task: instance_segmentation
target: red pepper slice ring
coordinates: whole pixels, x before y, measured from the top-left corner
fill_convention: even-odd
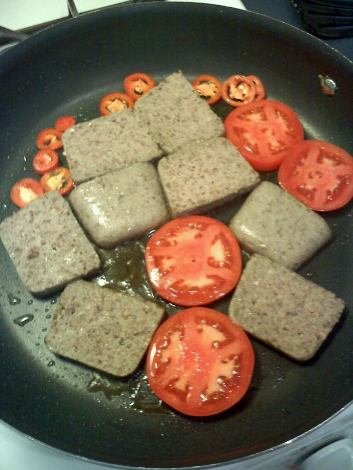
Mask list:
[[[12,187],[10,192],[10,196],[13,203],[19,207],[22,208],[26,206],[38,197],[43,195],[44,192],[42,187],[38,181],[32,178],[23,178],[15,183]]]
[[[222,90],[222,96],[225,101],[233,107],[237,107],[254,101],[256,94],[256,89],[255,85],[253,81],[247,77],[243,75],[233,75],[226,80],[223,85]]]
[[[68,195],[73,188],[74,184],[70,172],[67,168],[62,167],[58,167],[53,170],[44,174],[41,179],[40,183],[45,193],[56,190],[63,196]]]
[[[57,150],[63,147],[62,138],[62,133],[56,129],[51,128],[47,128],[40,131],[36,139],[36,144],[39,149],[48,149]]]
[[[49,148],[47,149],[39,150],[34,157],[33,162],[33,166],[34,170],[38,175],[42,175],[47,172],[52,170],[58,166],[59,162],[59,158],[57,152]]]
[[[76,124],[77,120],[74,116],[70,115],[63,115],[56,119],[54,127],[60,132],[63,132],[71,127]]]
[[[255,84],[255,96],[254,100],[257,101],[264,99],[266,96],[266,91],[264,86],[263,83],[260,78],[255,75],[250,75],[246,77]]]
[[[129,108],[133,108],[134,103],[132,99],[127,95],[123,93],[118,92],[114,92],[104,96],[101,100],[99,106],[99,111],[102,116],[106,116],[116,112],[120,112],[124,110]]]
[[[140,98],[149,91],[156,86],[156,81],[150,75],[143,73],[134,73],[125,77],[123,84],[125,92],[129,97],[135,101]]]
[[[193,88],[199,93],[199,95],[205,99],[209,105],[213,104],[220,100],[222,96],[222,83],[215,77],[211,75],[200,75],[193,80],[192,83]]]

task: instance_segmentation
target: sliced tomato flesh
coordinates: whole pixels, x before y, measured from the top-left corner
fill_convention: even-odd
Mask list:
[[[59,157],[56,151],[49,148],[44,150],[39,150],[34,157],[33,162],[33,166],[34,170],[38,175],[42,175],[47,172],[52,170],[58,166],[59,162]]]
[[[70,172],[67,168],[62,167],[58,167],[53,170],[44,174],[41,179],[40,183],[45,192],[48,192],[56,190],[63,196],[67,195],[73,189],[74,185]]]
[[[147,272],[152,286],[160,296],[169,301],[184,306],[192,306],[208,304],[222,297],[232,290],[238,281],[242,266],[239,246],[235,237],[229,228],[217,220],[203,216],[187,216],[172,220],[156,231],[147,244],[145,255]]]
[[[26,206],[32,202],[44,193],[43,189],[38,181],[32,178],[23,178],[15,183],[12,187],[10,192],[10,196],[13,203],[19,207],[22,208]]]
[[[215,77],[211,75],[200,75],[192,81],[192,85],[194,89],[198,92],[198,94],[206,100],[209,105],[213,104],[220,100],[222,96],[222,83]]]
[[[246,334],[241,327],[232,322],[229,317],[215,310],[202,307],[193,307],[180,312],[167,319],[159,328],[155,334],[148,351],[146,367],[149,384],[158,397],[170,406],[185,414],[193,416],[207,416],[219,413],[231,407],[241,399],[249,388],[254,368],[254,354],[252,346]]]
[[[329,211],[338,209],[348,203],[353,197],[353,157],[347,152],[341,148],[327,142],[315,140],[305,140],[291,149],[285,157],[279,169],[278,178],[280,185],[288,192],[312,209],[316,211]]]
[[[240,152],[254,168],[260,171],[272,171],[277,169],[282,161],[288,149],[304,139],[304,130],[294,110],[279,101],[265,99],[247,104],[230,112],[224,121],[226,136],[238,149]]]
[[[36,139],[36,144],[39,149],[48,149],[57,150],[63,147],[62,138],[62,133],[56,129],[48,128],[42,130],[38,135]]]
[[[133,73],[124,78],[124,89],[127,95],[135,101],[140,98],[149,91],[156,86],[156,82],[153,77],[147,74],[143,73]]]
[[[120,112],[128,108],[133,108],[133,100],[127,95],[123,93],[118,92],[114,92],[104,96],[101,100],[99,105],[100,115],[106,116],[116,112]]]
[[[256,88],[254,82],[247,77],[243,75],[233,75],[226,80],[223,85],[222,90],[222,96],[225,101],[232,106],[237,107],[252,102],[255,98],[256,92]]]
[[[55,127],[59,132],[63,132],[76,124],[77,121],[75,117],[71,115],[63,115],[56,119],[55,123]]]

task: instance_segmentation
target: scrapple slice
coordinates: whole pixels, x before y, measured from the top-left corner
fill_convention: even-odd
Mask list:
[[[111,171],[128,166],[135,163],[149,161],[161,155],[161,150],[152,138],[147,125],[137,119],[132,111],[125,110],[104,117],[100,117],[74,126],[67,130],[63,135],[64,150],[72,176],[76,184],[104,174]]]
[[[331,292],[302,277],[298,274],[260,255],[253,255],[247,264],[231,301],[229,309],[229,314],[232,319],[243,327],[246,331],[274,348],[299,361],[305,361],[313,357],[338,321],[345,307],[344,302]]]
[[[134,111],[139,117],[142,122],[148,123],[151,133],[153,137],[167,154],[174,152],[176,149],[193,140],[200,140],[224,135],[224,127],[222,121],[213,111],[210,107],[198,94],[193,88],[188,80],[179,72],[170,75],[158,85],[136,102]]]
[[[32,293],[40,295],[49,293],[64,286],[71,281],[88,275],[98,270],[100,266],[100,260],[95,250],[72,213],[68,203],[58,192],[54,191],[45,194],[3,221],[0,225],[0,236],[5,247],[16,268],[21,280]]]
[[[155,330],[161,321],[164,311],[162,307],[138,297],[131,297],[86,281],[78,281],[67,286],[60,298],[49,330],[45,338],[46,345],[57,354],[119,377],[129,375],[135,371],[143,357]]]
[[[248,197],[240,209],[231,220],[230,227],[244,248],[250,251],[264,255],[291,269],[296,269],[312,256],[329,241],[332,235],[329,227],[324,219],[276,185],[269,182],[262,182]]]
[[[258,175],[229,141],[221,137],[205,140],[184,146],[173,154],[160,160],[158,166],[158,170],[161,180],[173,217],[188,214],[199,214],[218,206],[229,200],[248,192],[261,181]]]
[[[169,215],[156,169],[150,163],[140,163],[105,175],[84,183],[75,188],[70,195],[70,201],[80,221],[96,244],[102,247],[111,247],[122,241],[139,236],[151,229],[163,224],[168,219]]]

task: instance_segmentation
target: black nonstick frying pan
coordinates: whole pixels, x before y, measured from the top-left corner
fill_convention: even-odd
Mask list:
[[[239,404],[224,414],[207,419],[187,418],[157,405],[147,391],[142,371],[132,378],[121,381],[97,374],[92,370],[55,356],[46,349],[43,340],[55,307],[56,297],[41,299],[33,298],[22,285],[2,245],[0,249],[0,372],[0,418],[21,431],[51,446],[99,461],[135,467],[175,467],[205,465],[231,461],[279,446],[319,425],[353,400],[353,338],[352,299],[353,203],[325,217],[335,233],[335,239],[300,270],[302,275],[331,290],[346,301],[347,307],[342,319],[318,355],[308,363],[301,366],[253,340],[257,359],[255,376],[249,393]],[[82,121],[98,116],[98,99],[108,92],[121,89],[123,76],[136,71],[149,72],[158,80],[179,69],[191,78],[201,73],[210,73],[224,79],[235,73],[256,74],[264,80],[270,97],[281,100],[295,109],[303,122],[307,137],[326,140],[353,152],[353,64],[320,41],[305,33],[264,16],[218,6],[180,3],[148,3],[107,9],[67,21],[38,33],[0,56],[0,220],[14,211],[8,196],[11,185],[24,175],[30,175],[35,136],[43,128],[51,126],[55,118],[63,114],[74,114]],[[329,75],[339,88],[333,97],[325,96],[321,90],[318,75]],[[227,222],[235,209],[231,204],[213,214]],[[226,303],[220,303],[217,308],[226,309]]]

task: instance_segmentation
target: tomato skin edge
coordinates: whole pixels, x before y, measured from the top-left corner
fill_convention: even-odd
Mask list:
[[[353,199],[353,176],[351,176],[352,182],[347,188],[347,191],[340,197],[329,202],[324,206],[311,203],[292,186],[290,179],[292,170],[295,169],[296,158],[300,153],[300,151],[309,151],[310,148],[317,147],[324,149],[332,154],[342,158],[348,166],[351,166],[353,175],[353,157],[351,154],[342,148],[334,144],[324,141],[313,139],[308,139],[298,143],[293,147],[288,150],[278,170],[277,179],[280,186],[288,193],[310,209],[316,212],[329,212],[337,210],[348,204]]]
[[[229,316],[210,308],[204,307],[192,307],[178,312],[163,322],[155,332],[148,349],[146,360],[146,372],[149,386],[156,395],[160,399],[168,406],[184,415],[196,417],[204,417],[211,416],[222,413],[235,405],[242,400],[249,390],[253,377],[255,365],[255,352],[251,342],[247,334],[241,326],[231,320]],[[162,339],[171,328],[177,316],[182,316],[191,317],[194,315],[199,315],[200,311],[206,313],[206,316],[212,313],[221,316],[221,321],[227,322],[233,329],[237,331],[237,341],[241,341],[243,346],[242,355],[242,366],[240,370],[242,381],[241,385],[235,387],[233,396],[229,397],[229,393],[226,399],[221,402],[210,404],[206,409],[201,406],[196,409],[189,409],[187,405],[183,405],[180,401],[167,391],[161,390],[153,372],[154,360],[158,346],[158,337]],[[243,365],[243,359],[245,355],[246,357]]]
[[[256,171],[273,171],[278,169],[285,156],[289,150],[291,148],[304,140],[304,129],[295,110],[281,101],[263,98],[264,99],[251,102],[238,107],[231,111],[226,117],[224,121],[225,134],[227,139],[232,143]],[[269,106],[279,109],[286,114],[292,122],[294,128],[295,137],[294,141],[289,147],[282,150],[270,158],[264,158],[247,149],[239,140],[233,129],[233,125],[241,114],[251,111],[254,109]]]
[[[193,307],[209,305],[229,294],[238,283],[242,270],[242,258],[239,244],[234,234],[230,228],[223,223],[210,217],[198,215],[181,216],[171,220],[158,229],[154,233],[147,243],[145,251],[145,261],[148,278],[152,287],[163,299],[183,307]],[[154,274],[159,271],[157,266],[156,268],[153,251],[157,238],[164,235],[167,230],[174,230],[175,226],[181,228],[194,223],[199,223],[211,225],[219,227],[221,233],[226,235],[233,257],[233,278],[232,282],[228,282],[226,286],[218,290],[210,291],[206,289],[199,292],[194,290],[193,294],[186,293],[182,294],[169,288],[164,288],[163,285],[159,285],[155,278]]]

